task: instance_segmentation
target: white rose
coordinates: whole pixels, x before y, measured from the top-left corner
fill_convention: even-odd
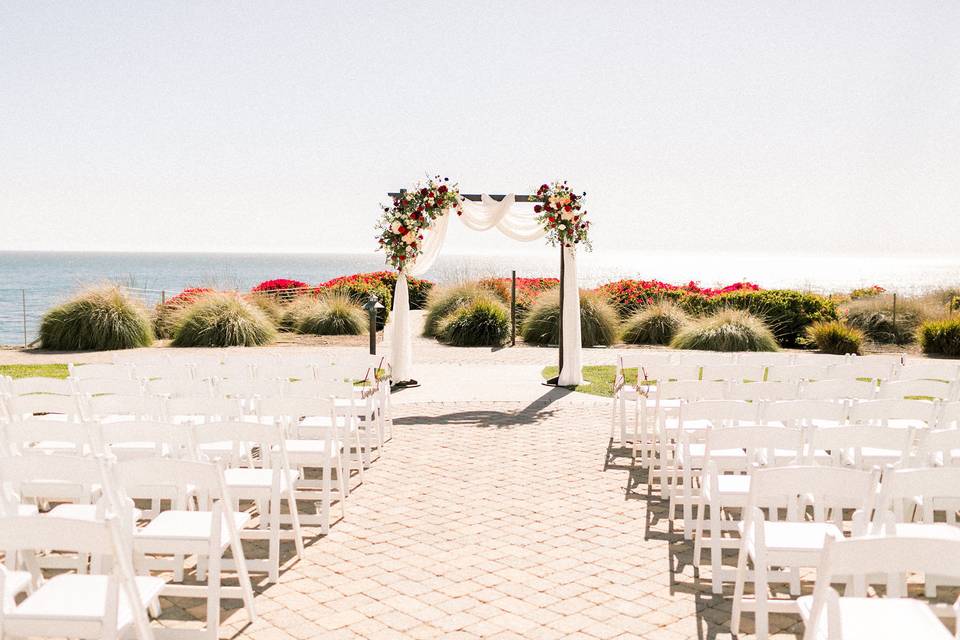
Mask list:
[[[572,220],[573,216],[574,215],[572,211],[563,211],[562,215],[561,213],[561,218],[564,220]]]
[[[394,233],[398,233],[402,225],[398,220],[398,222],[394,222],[391,226],[391,228]]]
[[[407,234],[403,236],[403,240],[408,244],[412,244],[416,239],[416,234],[412,231],[407,233]]]

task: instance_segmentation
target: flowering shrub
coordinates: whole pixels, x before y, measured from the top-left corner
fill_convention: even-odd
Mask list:
[[[297,280],[285,279],[282,278],[265,281],[252,288],[252,293],[266,294],[271,295],[280,301],[285,302],[289,301],[300,295],[311,292],[308,284]]]
[[[422,252],[423,232],[431,227],[434,220],[440,217],[449,209],[454,209],[458,215],[463,214],[458,184],[445,184],[450,181],[447,177],[441,181],[438,175],[423,184],[419,183],[409,190],[394,198],[391,206],[383,206],[383,214],[376,227],[379,233],[377,239],[379,246],[386,254],[386,262],[397,270],[402,270],[406,264],[413,262]]]
[[[625,279],[601,285],[597,290],[609,300],[618,310],[622,317],[629,317],[646,305],[665,299],[671,300],[687,307],[697,307],[698,298],[710,298],[740,291],[759,291],[760,287],[754,283],[740,282],[718,288],[702,288],[694,280],[684,285],[676,285],[656,280],[641,280]]]
[[[566,181],[541,185],[537,192],[530,200],[538,203],[534,208],[534,212],[538,214],[538,220],[546,230],[548,242],[552,245],[561,244],[565,246],[581,245],[589,250],[591,247],[588,236],[590,222],[585,220],[587,212],[582,209],[585,193],[578,195],[572,192]]]
[[[389,271],[378,271],[374,272],[356,274],[334,278],[318,286],[319,289],[332,288],[343,283],[361,282],[373,284],[382,284],[388,287],[393,294],[398,277],[397,272]],[[408,276],[407,281],[411,308],[418,309],[425,307],[428,294],[434,286],[434,283],[428,280],[410,277]]]
[[[212,289],[203,287],[186,288],[178,294],[157,305],[154,310],[153,325],[154,331],[158,338],[172,338],[172,329],[173,315],[181,309],[193,303],[203,295],[212,292]]]
[[[876,297],[886,292],[886,289],[878,285],[871,285],[873,286],[858,288],[851,291],[849,297],[853,300],[864,298]]]

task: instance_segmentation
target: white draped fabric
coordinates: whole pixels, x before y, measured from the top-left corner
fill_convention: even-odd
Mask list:
[[[436,220],[424,236],[421,255],[412,263],[408,263],[399,275],[393,299],[393,307],[387,331],[391,341],[393,376],[395,380],[410,380],[413,363],[407,276],[416,277],[426,273],[435,261],[444,242],[451,214],[449,211]],[[469,229],[485,231],[495,227],[505,235],[519,241],[534,241],[546,234],[532,210],[525,211],[514,208],[516,202],[514,194],[507,195],[499,202],[483,193],[480,203],[463,201],[463,215],[458,216]],[[559,384],[564,385],[582,384],[579,297],[576,275],[575,250],[567,247],[564,258],[565,307],[563,317],[564,332],[563,341],[563,359]]]

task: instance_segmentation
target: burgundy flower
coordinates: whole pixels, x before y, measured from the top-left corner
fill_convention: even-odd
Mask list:
[[[535,213],[540,213],[543,209],[543,207],[542,206],[538,204],[539,205],[535,205],[534,210]]]

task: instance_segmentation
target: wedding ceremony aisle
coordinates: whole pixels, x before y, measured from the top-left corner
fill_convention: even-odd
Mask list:
[[[730,618],[729,599],[710,596],[709,574],[699,586],[688,563],[692,549],[668,535],[664,508],[641,499],[642,488],[625,498],[630,475],[627,466],[603,468],[609,426],[608,407],[547,405],[525,410],[527,403],[431,403],[394,406],[394,438],[351,496],[347,519],[332,526],[328,538],[310,538],[303,559],[284,568],[279,584],[256,587],[259,619],[249,626],[242,610],[225,617],[221,636],[262,640],[322,638],[645,638],[655,639],[708,638],[726,634]],[[178,627],[193,618],[192,611],[165,607],[161,624]],[[773,618],[773,632],[778,620],[799,629],[797,618]]]

